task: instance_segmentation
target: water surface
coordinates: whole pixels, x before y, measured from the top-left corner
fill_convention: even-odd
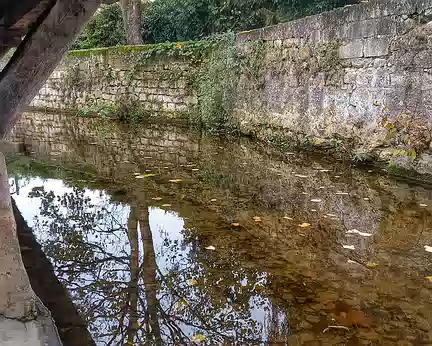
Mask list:
[[[355,169],[343,163],[306,154],[278,154],[244,139],[219,140],[204,137],[173,126],[129,127],[92,119],[77,119],[53,116],[18,128],[11,139],[18,148],[9,158],[10,181],[14,200],[54,268],[55,274],[65,286],[97,345],[176,345],[185,344],[232,345],[432,345],[432,253],[427,251],[432,244],[432,193],[430,189],[389,178],[382,172]]]

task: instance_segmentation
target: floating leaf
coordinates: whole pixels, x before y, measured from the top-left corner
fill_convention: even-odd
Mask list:
[[[173,205],[169,204],[163,204],[160,206],[165,207],[170,207]]]
[[[209,246],[204,249],[210,250],[214,250],[217,249],[213,246]]]
[[[371,200],[368,198],[363,198],[363,200],[367,201]]]
[[[232,223],[231,225],[234,227],[240,227],[240,224],[238,223]]]
[[[185,282],[190,286],[194,286],[198,285],[198,281],[194,279],[189,279]]]
[[[199,169],[195,168],[191,170],[194,172],[199,171]]]
[[[427,207],[429,205],[425,204],[420,204],[420,207]]]
[[[307,223],[304,223],[297,225],[302,228],[307,228],[311,226],[311,224]]]
[[[367,237],[373,236],[371,235],[373,234],[369,233],[362,232],[356,229],[351,229],[353,230],[349,230],[345,233],[350,234],[356,234]]]
[[[144,175],[136,175],[135,178],[138,179],[143,179],[144,177]]]
[[[209,201],[214,202],[218,201],[216,200],[218,199],[212,199]]]
[[[144,177],[146,178],[155,176],[157,174],[153,174],[149,173],[150,174],[145,174]]]
[[[286,216],[282,217],[287,220],[293,221],[294,219],[290,217]]]
[[[425,245],[424,247],[425,251],[430,252],[432,253],[432,246],[429,246]]]
[[[179,183],[184,181],[181,179],[171,179],[173,180],[169,180],[169,182],[175,183]]]
[[[326,214],[327,216],[332,217],[337,217],[337,215],[333,214]]]
[[[339,315],[335,316],[336,321],[342,325],[349,327],[353,326],[357,327],[361,327],[368,328],[372,325],[372,321],[363,311],[351,309],[347,311],[342,311]]]
[[[311,202],[318,203],[322,202],[322,200],[320,199],[311,199]]]
[[[333,176],[336,178],[340,178],[342,176],[338,175]]]
[[[344,250],[345,249],[354,250],[355,248],[355,246],[353,245],[343,245]]]
[[[377,267],[378,265],[377,263],[373,262],[369,262],[365,265],[369,268],[372,269]]]
[[[262,221],[261,217],[257,216],[255,216],[254,218],[253,216],[253,220],[256,222],[261,222]]]
[[[193,342],[199,342],[199,343],[204,341],[207,338],[203,335],[198,333],[199,334],[194,335],[191,340]]]
[[[132,173],[136,176],[140,175],[140,173],[136,172],[134,173]]]

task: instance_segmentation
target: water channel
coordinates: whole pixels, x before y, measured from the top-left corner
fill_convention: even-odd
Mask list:
[[[432,190],[427,186],[389,177],[385,171],[355,168],[348,164],[306,153],[279,153],[247,139],[210,138],[175,125],[124,125],[102,120],[49,115],[22,122],[11,137],[7,155],[12,197],[23,218],[23,227],[19,227],[22,255],[34,289],[51,311],[66,345],[265,345],[432,345]]]

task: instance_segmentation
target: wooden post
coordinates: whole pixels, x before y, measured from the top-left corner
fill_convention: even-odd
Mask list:
[[[4,138],[12,128],[18,119],[23,109],[36,95],[39,90],[58,64],[71,45],[102,2],[102,0],[58,0],[50,12],[38,27],[26,37],[6,66],[0,73],[0,139]]]
[[[16,224],[14,219],[4,156],[0,152],[0,231],[1,235],[0,248],[0,333],[9,345],[59,346],[62,344],[60,340],[55,326],[49,313],[32,290],[28,277],[23,264],[16,232]]]

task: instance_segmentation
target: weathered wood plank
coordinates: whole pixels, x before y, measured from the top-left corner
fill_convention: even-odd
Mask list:
[[[7,65],[0,73],[0,138],[4,138],[17,121],[23,109],[34,97],[58,64],[73,42],[100,5],[103,0],[58,0],[46,18],[36,30],[25,38]]]

